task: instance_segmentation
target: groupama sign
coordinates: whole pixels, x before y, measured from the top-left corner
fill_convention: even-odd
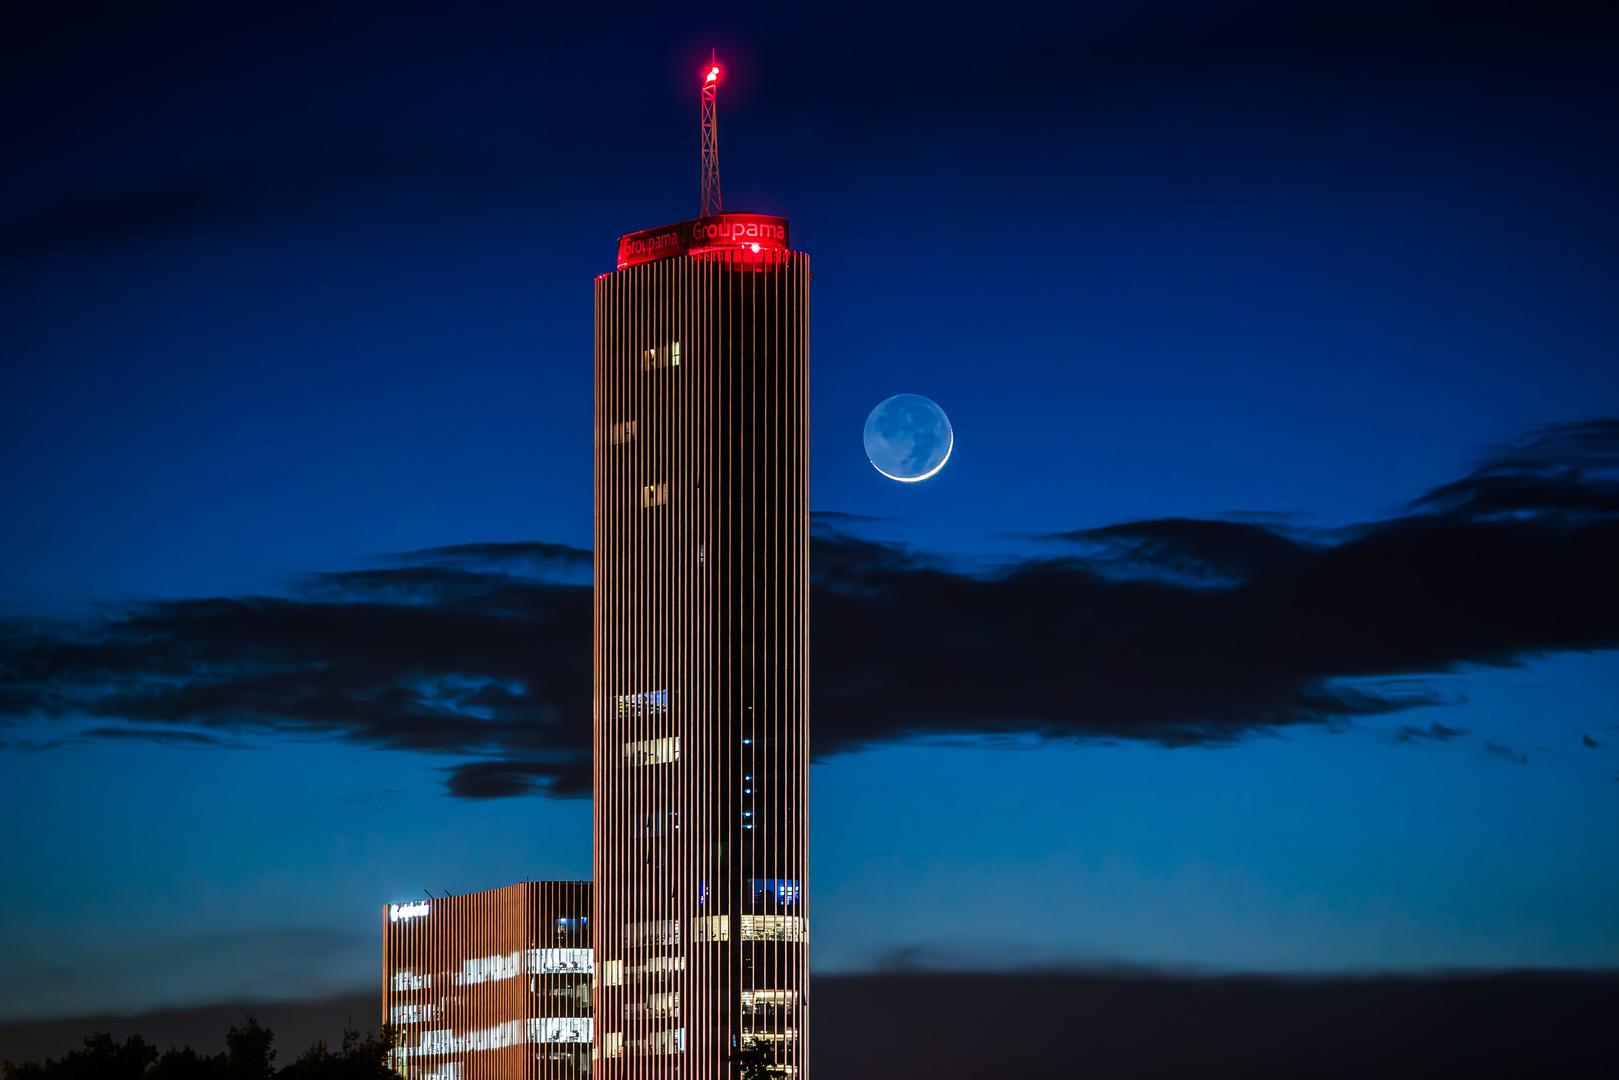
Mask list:
[[[617,269],[621,269],[673,256],[711,250],[734,250],[754,253],[788,249],[788,223],[785,218],[756,214],[727,213],[709,216],[620,236],[618,247]]]

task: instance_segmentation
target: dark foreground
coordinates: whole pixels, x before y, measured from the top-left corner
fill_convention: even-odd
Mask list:
[[[820,1080],[1095,1077],[1619,1076],[1619,974],[1516,973],[1461,977],[1296,980],[1099,974],[997,975],[893,973],[819,978],[814,981],[814,1066]],[[190,1044],[211,1052],[249,1007],[235,1004],[158,1012],[136,1017],[38,1021],[0,1026],[0,1058],[24,1059],[61,1054],[92,1030],[142,1034],[157,1045]],[[335,1043],[345,1022],[375,1024],[377,997],[367,994],[311,1002],[253,1005],[286,1056],[320,1038]]]

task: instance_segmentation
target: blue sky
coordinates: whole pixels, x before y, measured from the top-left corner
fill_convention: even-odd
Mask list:
[[[813,505],[871,517],[859,534],[981,567],[1022,567],[1066,551],[1041,535],[1245,512],[1310,545],[1332,545],[1371,523],[1407,522],[1412,500],[1522,446],[1540,428],[1619,416],[1615,107],[1599,90],[1615,56],[1612,21],[1574,10],[1318,4],[1224,9],[1161,5],[1019,11],[988,26],[946,9],[924,24],[878,13],[852,38],[840,13],[554,20],[525,12],[241,15],[203,9],[111,18],[94,31],[41,14],[15,27],[26,48],[4,84],[31,104],[0,121],[21,159],[1,188],[0,605],[6,650],[90,632],[134,601],[302,595],[314,574],[387,566],[390,554],[501,540],[590,546],[590,279],[610,267],[616,235],[696,212],[695,58],[717,44],[733,73],[720,107],[728,206],[787,214],[814,263]],[[828,972],[908,963],[995,968],[1092,963],[1312,971],[1619,964],[1619,636],[1593,585],[1546,600],[1564,634],[1513,639],[1516,608],[1500,607],[1502,644],[1420,671],[1407,661],[1330,670],[1395,677],[1437,703],[1367,715],[1233,721],[1232,735],[1178,748],[1090,715],[1059,731],[992,717],[990,743],[958,724],[912,742],[875,728],[867,750],[846,732],[813,773],[815,963]],[[3,1017],[347,989],[375,978],[377,905],[388,899],[589,872],[587,799],[452,797],[445,785],[465,753],[387,749],[328,728],[59,711],[0,665],[17,700],[0,732],[3,842],[15,871],[0,903]],[[871,406],[898,391],[934,397],[957,427],[951,464],[924,485],[886,482],[863,459],[859,431]],[[913,613],[890,609],[895,682],[940,678],[900,640]],[[82,735],[113,722],[125,729],[210,731],[212,742]],[[1421,636],[1425,598],[1387,607],[1390,637]],[[1611,507],[1612,445],[1582,475],[1594,505]],[[1066,656],[1076,683],[1102,678],[1079,650]],[[1582,557],[1619,552],[1601,532]],[[986,656],[979,685],[1005,677]],[[1165,678],[1197,669],[1178,654]]]

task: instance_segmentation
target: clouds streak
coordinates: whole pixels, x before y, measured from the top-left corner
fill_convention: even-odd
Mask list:
[[[1286,727],[1392,714],[1439,700],[1419,684],[1385,679],[1515,663],[1549,652],[1619,647],[1619,421],[1543,429],[1385,520],[1313,534],[1276,523],[1158,519],[1055,534],[1045,549],[988,570],[856,535],[849,518],[818,517],[813,549],[814,749],[820,757],[913,738],[1134,739],[1170,746],[1221,745]],[[379,568],[310,575],[288,595],[139,604],[80,625],[13,623],[0,633],[0,715],[90,722],[79,738],[141,738],[198,746],[261,737],[337,737],[368,747],[455,756],[446,786],[458,798],[588,794],[590,650],[589,552],[538,542],[460,545],[398,555]],[[1467,736],[1464,728],[1433,722],[1399,726],[1396,741],[1450,742]],[[1523,763],[1522,753],[1489,745],[1486,754]]]

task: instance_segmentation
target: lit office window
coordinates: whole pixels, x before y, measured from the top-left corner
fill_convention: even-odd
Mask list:
[[[666,505],[668,498],[668,483],[660,482],[643,486],[641,494],[641,505],[643,509],[649,509]]]
[[[591,1017],[554,1017],[550,1018],[531,1018],[528,1022],[528,1042],[538,1044],[589,1044],[592,1036],[593,1022]]]
[[[630,945],[671,945],[678,946],[680,942],[680,925],[678,920],[656,920],[652,921],[626,924],[626,939]]]
[[[526,950],[526,970],[531,974],[590,973],[593,967],[592,950],[587,948],[542,948]]]
[[[603,986],[621,986],[624,982],[624,963],[622,959],[603,961],[601,966],[600,979]]]
[[[686,1049],[685,1028],[653,1032],[644,1042],[647,1054],[658,1055],[684,1053]]]
[[[724,942],[730,940],[729,927],[729,917],[724,915],[698,917],[693,920],[693,940],[699,942]]]
[[[640,693],[620,695],[616,698],[619,718],[624,719],[664,715],[668,712],[669,696],[667,689],[659,689]]]
[[[390,1011],[390,1022],[396,1025],[427,1022],[433,1018],[433,1006],[429,1004],[394,1005]]]
[[[643,370],[649,370],[679,367],[681,359],[681,344],[677,340],[665,344],[644,350],[642,354],[642,362]]]
[[[770,903],[789,905],[797,903],[801,896],[801,889],[797,880],[776,878],[762,879],[750,879],[755,905]]]
[[[432,978],[430,974],[417,974],[407,969],[395,973],[392,979],[392,986],[395,991],[414,990],[432,987]]]
[[[661,738],[626,742],[624,746],[624,759],[626,764],[632,766],[646,766],[673,763],[680,761],[680,741],[678,737]]]
[[[807,940],[807,928],[803,917],[778,915],[745,915],[741,916],[741,940],[780,941],[799,942]]]
[[[649,994],[645,1000],[634,1007],[635,1013],[657,1019],[669,1019],[678,1018],[679,1012],[680,994],[674,990]]]
[[[520,973],[519,953],[513,953],[475,958],[465,961],[460,972],[455,975],[454,982],[458,985],[472,985],[514,978]]]
[[[761,1031],[757,1032],[743,1032],[741,1037],[744,1047],[758,1043],[776,1044],[793,1041],[796,1037],[796,1031],[788,1028],[786,1031],[780,1032]]]

